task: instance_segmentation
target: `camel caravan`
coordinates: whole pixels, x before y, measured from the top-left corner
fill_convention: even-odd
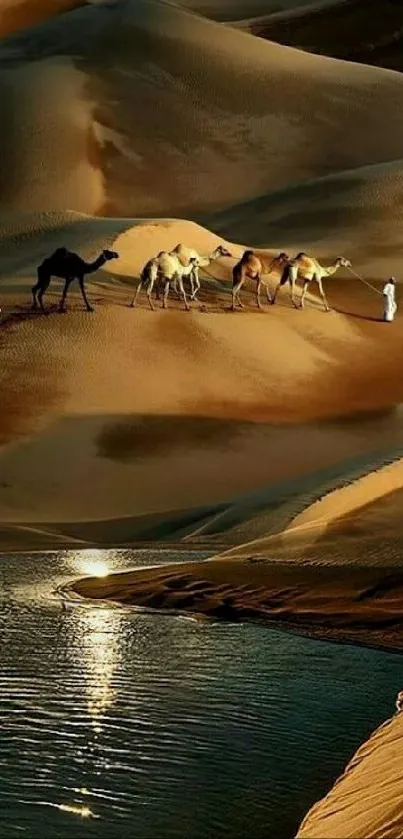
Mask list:
[[[257,308],[262,309],[261,293],[264,288],[267,304],[274,305],[281,287],[288,285],[291,302],[295,308],[303,309],[308,288],[313,283],[317,285],[325,311],[330,311],[323,285],[323,280],[333,275],[341,268],[347,268],[360,280],[377,293],[383,295],[384,305],[384,321],[389,322],[393,320],[397,310],[395,299],[395,278],[390,278],[381,292],[353,271],[351,261],[339,256],[329,267],[322,266],[318,260],[301,251],[293,258],[283,251],[274,257],[265,257],[249,249],[245,251],[232,270],[232,310],[245,307],[240,298],[240,291],[247,281],[254,281]],[[222,258],[232,258],[231,252],[221,244],[209,255],[203,256],[182,244],[178,244],[171,252],[162,251],[148,261],[143,268],[130,307],[135,307],[140,292],[145,291],[151,310],[156,310],[151,296],[155,288],[157,301],[163,291],[162,308],[167,309],[169,293],[171,289],[182,299],[186,310],[190,310],[189,301],[197,301],[201,286],[199,270]],[[77,279],[87,312],[93,310],[85,292],[85,276],[95,272],[107,262],[120,257],[116,251],[104,250],[94,262],[85,262],[81,257],[65,248],[58,248],[51,256],[45,259],[37,268],[37,283],[32,287],[33,308],[46,313],[43,302],[43,297],[53,277],[64,279],[65,283],[58,311],[64,312],[68,291],[72,282]],[[268,277],[275,273],[278,278],[273,295],[269,292]],[[296,298],[297,282],[302,280],[302,289],[299,304]],[[190,287],[187,295],[185,288],[185,280]]]

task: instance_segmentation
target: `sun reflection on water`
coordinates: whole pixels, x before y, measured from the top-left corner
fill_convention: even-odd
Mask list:
[[[110,563],[108,560],[108,555],[110,552],[99,549],[88,549],[90,550],[75,551],[72,555],[74,570],[87,576],[106,577],[111,571]]]
[[[83,806],[63,804],[56,805],[58,810],[80,816],[83,818],[100,818],[87,806]]]
[[[119,609],[106,605],[105,606],[85,607],[80,615],[79,628],[82,632],[84,641],[85,667],[85,675],[88,711],[93,729],[99,734],[102,730],[102,721],[103,715],[107,708],[113,704],[116,692],[112,684],[114,672],[118,661],[119,639],[121,616]]]

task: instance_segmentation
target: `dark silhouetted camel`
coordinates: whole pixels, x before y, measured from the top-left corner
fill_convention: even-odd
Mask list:
[[[59,312],[64,312],[67,293],[72,282],[77,279],[86,308],[88,312],[94,311],[87,298],[84,285],[84,279],[87,274],[94,273],[108,261],[119,257],[118,253],[108,250],[103,250],[96,260],[90,263],[85,262],[81,257],[65,248],[58,248],[51,256],[45,259],[37,269],[38,281],[32,289],[33,301],[33,308],[37,309],[38,303],[43,313],[47,313],[43,305],[43,296],[50,284],[52,277],[57,277],[65,280],[63,292],[59,307]]]

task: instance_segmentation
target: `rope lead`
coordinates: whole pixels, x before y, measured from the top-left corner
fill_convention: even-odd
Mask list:
[[[348,269],[350,272],[352,274],[358,279],[366,285],[372,290],[381,296],[382,296],[382,292],[378,289],[376,288],[368,282],[362,277],[358,274],[350,267]]]

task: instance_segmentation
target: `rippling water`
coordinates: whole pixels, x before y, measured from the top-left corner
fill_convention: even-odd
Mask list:
[[[308,806],[327,790],[357,746],[377,724],[394,711],[394,696],[401,687],[401,658],[395,655],[313,641],[255,626],[201,623],[175,617],[152,615],[109,605],[64,605],[55,593],[56,586],[84,574],[190,558],[168,552],[98,551],[65,552],[50,554],[2,556],[0,562],[0,834],[5,839],[23,834],[31,839],[97,836],[109,839],[174,839],[249,838],[290,839]]]

